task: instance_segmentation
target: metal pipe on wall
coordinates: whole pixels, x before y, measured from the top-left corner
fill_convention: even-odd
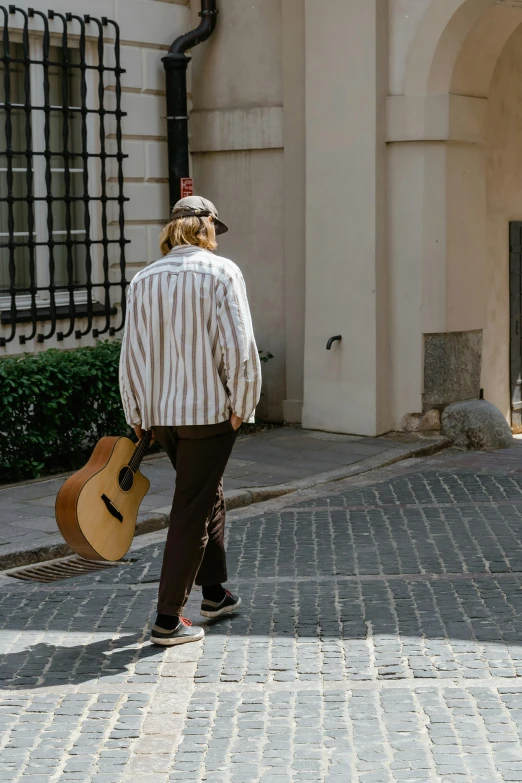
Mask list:
[[[187,69],[191,58],[185,54],[186,51],[207,40],[213,34],[217,21],[217,0],[201,0],[201,23],[196,29],[177,38],[171,46],[168,53],[162,60],[166,74],[167,129],[168,149],[169,199],[171,209],[181,196],[181,179],[190,177],[189,153],[187,87]]]

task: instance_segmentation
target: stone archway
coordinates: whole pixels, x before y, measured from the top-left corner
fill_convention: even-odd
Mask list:
[[[435,0],[427,10],[409,54],[403,85],[403,94],[390,99],[388,118],[390,213],[391,321],[393,368],[393,407],[396,424],[403,413],[422,408],[424,387],[424,334],[471,333],[481,329],[485,333],[482,381],[486,397],[509,415],[509,319],[504,316],[510,305],[507,285],[508,219],[516,219],[518,192],[514,183],[502,194],[502,174],[519,171],[522,183],[522,155],[516,155],[513,127],[519,121],[519,136],[522,140],[522,114],[518,117],[519,94],[508,96],[506,74],[517,67],[516,49],[522,17],[522,4],[516,0]],[[509,134],[503,138],[499,111],[508,122]],[[522,86],[522,56],[519,82]],[[522,193],[519,212],[522,220]],[[515,212],[509,214],[510,202]]]

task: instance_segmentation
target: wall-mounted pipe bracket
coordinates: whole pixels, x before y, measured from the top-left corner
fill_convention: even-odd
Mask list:
[[[327,350],[331,350],[332,346],[334,342],[342,341],[342,337],[341,335],[337,335],[332,337],[328,340],[326,348]]]

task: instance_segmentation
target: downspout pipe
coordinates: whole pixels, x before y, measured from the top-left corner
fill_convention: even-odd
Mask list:
[[[167,131],[168,147],[169,200],[171,209],[181,196],[181,179],[190,176],[188,122],[187,83],[187,69],[191,58],[186,55],[186,51],[207,40],[213,34],[217,21],[217,0],[201,0],[201,22],[196,29],[177,38],[172,44],[167,55],[162,60],[166,74]]]

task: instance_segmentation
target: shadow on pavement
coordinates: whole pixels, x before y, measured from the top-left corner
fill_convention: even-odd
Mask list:
[[[470,679],[522,677],[522,476],[483,473],[455,468],[452,472],[420,470],[381,483],[322,496],[279,511],[238,519],[230,526],[228,549],[231,584],[240,590],[244,606],[237,616],[209,625],[195,679],[205,682],[256,682],[322,679],[328,681],[462,677]],[[153,610],[163,547],[152,545],[137,552],[137,561],[128,567],[76,579],[68,586],[46,588],[15,584],[0,593],[4,653],[0,665],[0,688],[35,688],[95,681],[147,683],[156,678],[164,651],[138,642]],[[187,614],[196,620],[198,594],[194,594]],[[105,638],[89,640],[91,632]],[[123,636],[113,639],[116,628]]]

